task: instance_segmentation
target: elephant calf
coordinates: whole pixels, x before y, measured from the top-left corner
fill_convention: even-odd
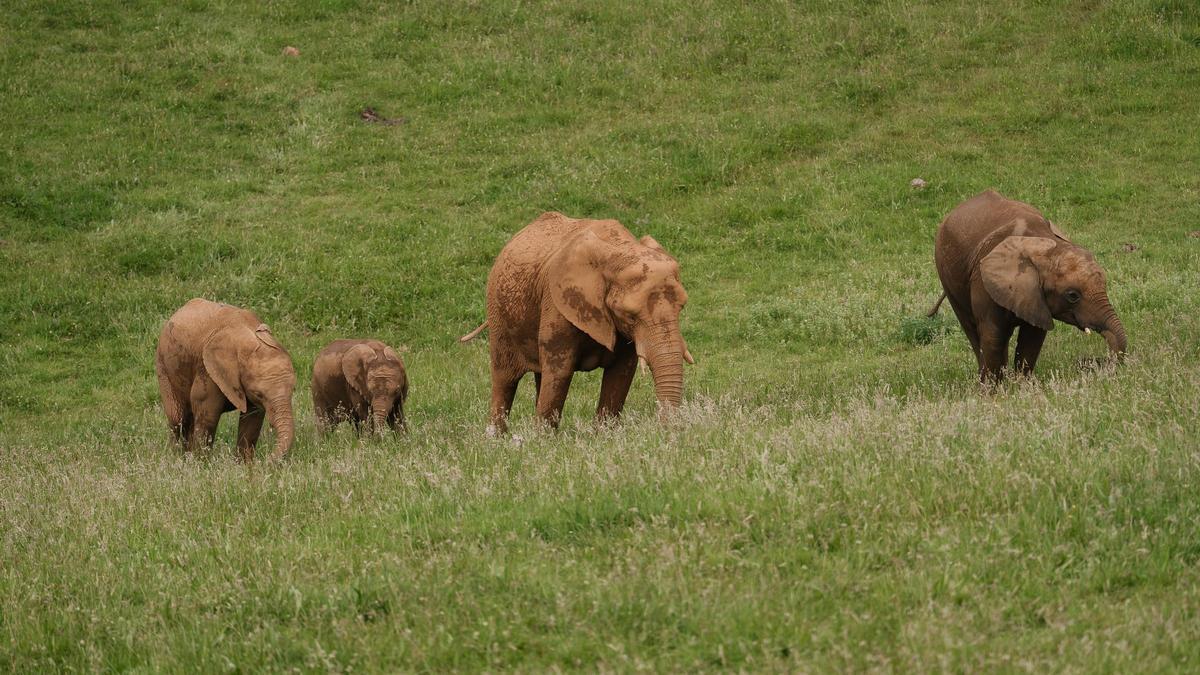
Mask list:
[[[244,460],[252,460],[265,414],[276,435],[273,459],[282,458],[289,450],[294,437],[294,419],[291,399],[295,384],[295,375],[290,356],[253,312],[232,306],[197,298],[187,303],[170,317],[162,329],[157,347],[155,365],[163,406],[174,438],[188,450],[211,445],[221,414],[234,410],[240,411],[237,446]]]
[[[1032,373],[1047,332],[1052,329],[1054,319],[1073,325],[1086,332],[1099,331],[1115,356],[1126,352],[1126,333],[1107,296],[1105,274],[1089,251],[1074,244],[1034,207],[988,190],[959,204],[938,227],[934,252],[938,274],[947,298],[971,344],[983,383],[1002,379],[1010,336],[1019,328],[1013,368],[1024,374]]]
[[[313,367],[312,392],[317,425],[321,431],[326,431],[342,421],[350,421],[358,431],[363,423],[370,423],[376,431],[382,431],[385,425],[394,430],[406,427],[403,406],[408,393],[408,382],[403,362],[398,353],[381,341],[365,339],[345,339],[332,342],[319,352]]]

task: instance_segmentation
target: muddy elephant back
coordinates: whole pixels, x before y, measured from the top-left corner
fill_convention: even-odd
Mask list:
[[[206,335],[216,328],[232,325],[243,325],[253,330],[263,322],[251,311],[227,304],[214,302],[201,298],[194,298],[177,310],[167,322],[172,326],[173,334],[178,341],[186,343]]]
[[[503,260],[506,264],[528,264],[543,259],[566,237],[580,230],[580,221],[556,212],[548,212],[524,227],[505,245],[497,259],[497,265]]]
[[[493,311],[502,298],[515,298],[527,293],[537,279],[543,264],[560,245],[564,237],[577,228],[572,220],[556,213],[545,214],[526,226],[510,239],[497,256],[487,279],[488,318],[493,321]]]

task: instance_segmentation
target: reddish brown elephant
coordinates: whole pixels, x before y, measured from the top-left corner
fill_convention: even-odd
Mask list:
[[[503,433],[519,380],[528,372],[535,373],[538,415],[552,427],[558,424],[574,372],[604,368],[597,419],[620,415],[640,358],[649,363],[662,412],[679,406],[683,394],[683,362],[693,362],[680,330],[680,313],[688,299],[680,279],[678,263],[651,237],[636,238],[617,221],[576,219],[549,211],[515,235],[498,255],[487,282],[487,317],[485,323],[461,340],[473,339],[485,326],[489,331],[492,387],[490,420],[493,428]]]
[[[1033,371],[1046,335],[1056,319],[1088,332],[1097,331],[1104,337],[1112,354],[1123,355],[1127,346],[1126,331],[1108,299],[1105,274],[1090,252],[1074,244],[1035,208],[988,190],[961,203],[943,220],[936,234],[935,257],[938,274],[947,298],[969,340],[978,363],[981,381],[998,381],[1003,375],[1011,335],[1019,329],[1014,359],[1014,369],[1027,375]]]
[[[237,446],[244,460],[252,460],[265,415],[276,435],[273,459],[285,457],[294,439],[294,418],[291,400],[296,380],[290,356],[274,337],[269,329],[252,311],[197,298],[187,303],[170,317],[162,329],[157,348],[155,365],[164,409],[174,438],[188,451],[211,445],[220,417],[224,412],[236,410],[240,413]]]
[[[335,340],[320,351],[313,365],[312,393],[318,429],[324,431],[343,421],[350,421],[358,431],[364,423],[369,423],[378,433],[387,428],[396,430],[405,428],[404,404],[407,397],[409,384],[403,361],[397,352],[380,340],[358,339]]]

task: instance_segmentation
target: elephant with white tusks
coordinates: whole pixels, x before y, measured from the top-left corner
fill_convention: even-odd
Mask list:
[[[1087,332],[1096,331],[1103,336],[1113,357],[1120,357],[1127,349],[1126,332],[1108,298],[1105,274],[1091,252],[1071,242],[1063,232],[1030,205],[1006,198],[991,189],[966,200],[951,211],[938,228],[935,246],[935,262],[945,295],[969,340],[978,364],[980,381],[987,383],[1002,380],[1010,337],[1018,331],[1013,368],[1023,374],[1032,373],[1046,335],[1056,319]]]
[[[461,339],[466,342],[488,328],[492,375],[491,428],[503,433],[519,379],[527,372],[535,373],[538,415],[549,425],[557,427],[574,372],[604,368],[597,419],[620,415],[640,358],[649,364],[661,413],[667,414],[682,403],[683,362],[693,363],[680,329],[680,314],[688,299],[680,278],[678,262],[649,235],[638,239],[616,220],[576,219],[548,211],[516,234],[500,252],[489,275],[487,286],[487,318],[484,324]]]

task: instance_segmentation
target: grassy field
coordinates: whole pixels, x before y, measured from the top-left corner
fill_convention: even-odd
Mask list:
[[[521,2],[13,2],[0,16],[0,670],[276,671],[611,670],[1196,672],[1200,659],[1200,137],[1200,7],[1189,0],[1029,2]],[[600,373],[576,376],[561,432],[540,432],[532,422],[532,384],[519,390],[511,438],[486,439],[487,344],[454,342],[482,319],[486,270],[505,240],[544,210],[619,219],[637,234],[652,234],[680,260],[690,299],[683,330],[699,363],[686,371],[686,407],[671,425],[657,424],[649,378],[638,377],[621,425],[592,427]],[[931,258],[935,225],[959,201],[990,186],[1036,205],[1100,260],[1131,342],[1123,367],[1089,366],[1104,344],[1062,325],[1049,336],[1037,377],[980,395],[968,346],[952,317],[920,318],[940,291]],[[170,446],[153,376],[153,346],[164,318],[195,295],[255,309],[294,355],[300,437],[286,464],[237,464],[228,415],[211,456],[185,459]],[[410,433],[397,439],[315,438],[307,383],[314,353],[331,339],[366,335],[408,347]],[[358,117],[367,105],[401,124],[370,124]]]

